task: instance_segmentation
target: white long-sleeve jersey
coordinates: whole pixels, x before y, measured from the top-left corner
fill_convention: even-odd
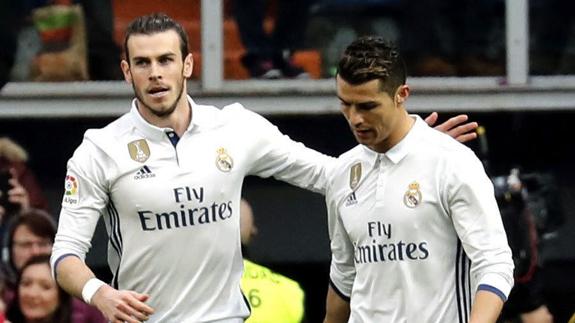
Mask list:
[[[360,145],[340,156],[330,178],[326,196],[332,255],[330,278],[332,286],[341,296],[350,298],[351,315],[348,322],[447,322],[460,323],[467,322],[475,293],[479,289],[492,291],[505,300],[513,284],[513,264],[492,186],[480,162],[471,150],[448,136],[429,127],[417,116],[414,126],[403,140],[383,155]]]
[[[176,136],[172,129],[162,129],[149,124],[140,115],[134,102],[131,111],[102,129],[87,131],[82,142],[68,163],[63,202],[52,258],[53,268],[63,256],[74,255],[83,260],[91,244],[91,239],[99,217],[103,214],[109,236],[108,261],[114,275],[111,284],[114,288],[131,290],[152,295],[148,302],[156,311],[148,322],[242,322],[249,314],[249,308],[240,291],[242,268],[239,222],[241,188],[245,175],[273,177],[307,189],[323,192],[326,184],[325,167],[332,159],[291,140],[265,119],[235,103],[222,109],[195,104],[189,97],[193,120],[176,145],[170,137]]]

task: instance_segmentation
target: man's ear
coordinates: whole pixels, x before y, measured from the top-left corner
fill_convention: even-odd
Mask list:
[[[407,99],[409,97],[410,91],[409,86],[405,84],[398,87],[398,88],[395,95],[394,101],[399,105],[404,104],[404,103]]]
[[[189,78],[191,77],[193,70],[193,57],[191,53],[190,53],[185,57],[184,61],[184,65],[183,72],[184,77]]]
[[[130,67],[129,63],[125,60],[122,60],[120,64],[125,80],[129,83],[132,83],[132,77],[130,71]]]

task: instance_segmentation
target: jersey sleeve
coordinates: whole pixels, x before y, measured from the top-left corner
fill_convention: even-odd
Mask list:
[[[108,203],[108,196],[105,172],[110,171],[111,167],[105,163],[106,158],[102,151],[85,137],[83,142],[76,150],[67,165],[67,172],[65,180],[64,194],[60,212],[58,230],[56,235],[51,258],[52,267],[54,271],[58,262],[65,257],[72,255],[84,260],[91,246],[91,240],[100,215]]]
[[[511,253],[507,240],[499,210],[495,199],[493,186],[485,172],[481,163],[472,153],[468,152],[461,158],[453,158],[449,166],[450,170],[447,185],[447,203],[453,223],[466,254],[471,262],[471,276],[478,290],[485,290],[493,292],[505,301],[513,285],[513,263]]]
[[[326,196],[326,201],[328,217],[328,228],[330,241],[330,245],[332,256],[330,268],[330,283],[336,292],[343,298],[349,301],[351,294],[356,272],[354,264],[354,249],[352,244],[346,231],[338,211],[337,204],[334,191],[328,188]]]
[[[242,109],[246,112],[242,114],[243,126],[250,133],[251,151],[252,160],[249,174],[261,177],[273,177],[299,187],[324,194],[327,181],[326,172],[335,159],[307,147],[303,144],[295,141],[280,132],[278,128],[261,116],[248,110]]]

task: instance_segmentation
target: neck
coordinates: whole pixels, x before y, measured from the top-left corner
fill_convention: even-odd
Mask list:
[[[187,100],[187,96],[183,96],[183,102],[179,102],[174,113],[170,115],[170,123],[165,127],[171,127],[177,134],[180,138],[182,136],[188,127],[191,121],[192,114],[192,110],[191,106]]]
[[[175,110],[166,115],[160,116],[150,112],[145,108],[143,108],[139,100],[137,101],[138,109],[141,115],[148,123],[161,128],[171,128],[181,137],[188,127],[191,121],[192,111],[191,105],[189,103],[186,95],[182,95],[176,104]]]
[[[409,132],[415,123],[415,119],[409,116],[405,110],[404,110],[397,121],[397,123],[394,130],[392,131],[387,139],[379,145],[375,147],[369,147],[373,150],[380,153],[385,153],[399,143]]]

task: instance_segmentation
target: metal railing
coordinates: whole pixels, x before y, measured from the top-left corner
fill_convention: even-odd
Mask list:
[[[530,76],[528,69],[528,11],[527,0],[506,0],[507,66],[507,75],[500,77],[421,77],[408,79],[413,93],[407,106],[410,112],[446,111],[453,112],[534,111],[575,110],[575,76]],[[248,108],[264,115],[323,114],[339,113],[339,106],[335,93],[335,83],[333,79],[312,80],[276,80],[272,81],[256,80],[223,80],[223,5],[221,0],[202,0],[202,80],[188,82],[188,92],[197,102],[220,107],[238,101]],[[39,83],[28,82],[7,84],[0,93],[0,118],[82,118],[118,116],[127,111],[133,95],[131,87],[126,82],[111,81],[105,82]]]

